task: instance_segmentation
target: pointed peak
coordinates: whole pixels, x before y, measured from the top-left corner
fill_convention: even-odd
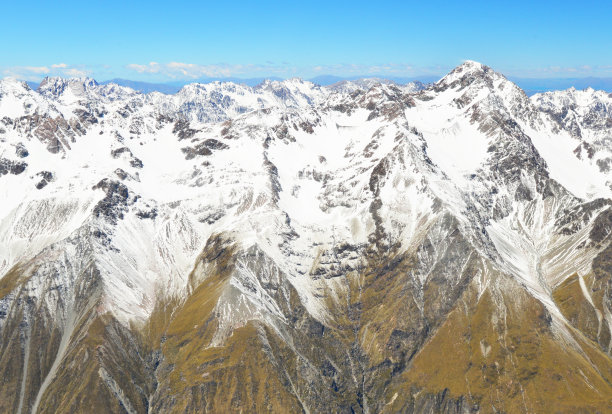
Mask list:
[[[46,76],[40,83],[37,90],[44,90],[52,87],[53,88],[61,87],[64,88],[69,85],[74,86],[85,87],[89,88],[99,86],[99,83],[94,79],[89,77],[71,78],[65,78],[57,76],[50,77]]]
[[[466,60],[461,64],[453,69],[446,77],[453,76],[454,78],[470,76],[489,73],[495,73],[491,68],[481,63],[474,61],[470,60]]]
[[[439,91],[458,87],[462,89],[472,84],[484,84],[491,88],[495,81],[502,80],[511,83],[501,74],[495,71],[488,66],[478,62],[467,60],[455,68],[440,80],[434,84],[434,88]]]
[[[100,84],[92,78],[86,77],[74,78],[52,77],[45,77],[38,86],[37,91],[40,94],[54,100],[59,100],[65,103],[68,102],[75,102],[84,99],[90,94],[98,95]]]
[[[301,89],[305,88],[309,89],[318,88],[318,86],[311,82],[298,77],[292,77],[284,80],[266,79],[254,88],[257,89],[277,90],[286,89]]]
[[[248,86],[239,84],[229,81],[223,81],[215,80],[215,81],[204,83],[196,82],[187,84],[181,87],[181,88],[177,93],[177,95],[190,99],[196,96],[207,96],[215,91],[223,94],[232,93],[240,89],[245,88],[249,89]]]
[[[39,91],[45,89],[46,89],[51,85],[55,85],[66,82],[63,79],[59,77],[55,77],[45,76],[41,82],[39,84],[38,89]]]
[[[183,96],[197,94],[206,93],[207,89],[206,85],[207,84],[194,82],[195,83],[190,83],[183,85],[177,93],[177,95]]]
[[[462,64],[458,66],[458,68],[477,69],[481,70],[479,69],[487,68],[487,66],[479,62],[471,60],[465,60]]]

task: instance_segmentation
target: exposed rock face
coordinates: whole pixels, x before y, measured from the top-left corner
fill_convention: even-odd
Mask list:
[[[27,166],[27,163],[19,161],[14,161],[4,158],[0,158],[0,176],[8,174],[18,175],[24,172]]]
[[[594,91],[563,91],[529,97],[493,69],[468,61],[433,85],[398,85],[377,80],[347,82],[324,88],[299,80],[267,82],[255,88],[229,83],[188,86],[175,95],[143,94],[115,85],[100,85],[90,79],[46,79],[36,92],[15,81],[0,81],[0,376],[0,411],[21,413],[322,412],[498,413],[503,412],[606,412],[612,404],[612,201],[610,96]]]
[[[38,189],[42,189],[43,188],[52,181],[53,181],[54,176],[52,172],[46,171],[42,171],[38,173],[37,172],[37,176],[41,177],[41,180],[36,184],[36,188]]]

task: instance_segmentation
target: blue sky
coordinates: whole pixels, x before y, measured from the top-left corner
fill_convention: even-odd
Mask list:
[[[312,1],[308,2],[274,1],[172,1],[29,1],[3,0],[0,10],[4,18],[0,28],[0,75],[36,81],[46,75],[80,76],[87,75],[102,80],[118,77],[146,81],[178,81],[209,77],[310,77],[326,74],[342,76],[371,75],[412,77],[442,75],[466,59],[480,61],[509,76],[522,77],[612,77],[612,2],[606,1],[424,1]]]

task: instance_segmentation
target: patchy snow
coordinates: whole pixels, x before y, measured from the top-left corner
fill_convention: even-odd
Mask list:
[[[115,85],[99,85],[91,79],[47,79],[36,93],[17,81],[0,81],[0,118],[14,119],[34,114],[65,122],[59,153],[50,153],[47,146],[58,130],[32,130],[18,123],[0,123],[0,159],[28,163],[25,172],[0,176],[0,275],[75,236],[83,245],[91,244],[92,256],[104,282],[103,311],[111,311],[123,322],[147,320],[160,296],[184,296],[196,259],[213,233],[232,236],[242,252],[253,248],[266,258],[265,272],[242,261],[217,307],[228,326],[253,317],[281,323],[277,305],[257,283],[277,271],[295,288],[309,312],[322,321],[327,318],[323,292],[336,290],[337,282],[311,274],[323,265],[330,272],[339,267],[356,268],[363,262],[360,255],[322,260],[321,256],[344,244],[360,252],[379,226],[406,251],[417,249],[431,228],[446,215],[452,216],[480,253],[486,269],[494,265],[513,276],[550,307],[550,289],[574,271],[586,275],[595,250],[579,255],[576,247],[588,238],[589,223],[572,237],[555,234],[556,216],[579,201],[566,194],[556,205],[537,195],[535,174],[548,175],[575,196],[585,200],[611,196],[610,175],[599,167],[607,155],[606,141],[600,130],[584,132],[585,142],[597,148],[594,158],[576,156],[575,148],[582,142],[536,108],[514,84],[479,63],[467,62],[426,90],[418,85],[401,87],[373,79],[322,87],[301,80],[267,81],[254,88],[232,83],[191,84],[174,95],[143,94]],[[490,173],[497,162],[488,151],[493,142],[513,142],[521,137],[483,126],[480,115],[496,114],[485,122],[515,121],[545,163],[539,171],[521,171],[520,182],[508,182]],[[582,109],[575,114],[583,117],[606,98],[587,90],[588,97],[571,92]],[[532,193],[532,201],[517,200],[515,190],[521,183]],[[553,99],[534,98],[542,107],[559,108],[566,102]],[[401,109],[386,117],[375,114],[369,102],[377,109],[394,105]],[[95,187],[104,179],[117,183],[117,194]],[[53,178],[40,189],[35,188],[46,170]],[[16,150],[22,144],[29,155],[19,159]],[[487,274],[482,274],[482,287],[488,284]],[[104,210],[107,197],[111,198],[109,211]]]

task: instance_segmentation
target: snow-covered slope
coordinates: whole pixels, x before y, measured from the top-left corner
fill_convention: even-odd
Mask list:
[[[586,394],[583,408],[603,407],[610,391],[612,307],[609,264],[612,224],[611,97],[601,92],[569,90],[527,97],[521,89],[487,66],[469,60],[432,85],[401,85],[370,79],[321,87],[301,80],[267,81],[254,88],[230,83],[191,84],[174,95],[138,93],[128,88],[87,79],[45,79],[36,92],[13,80],[0,81],[0,302],[0,351],[15,358],[0,363],[0,371],[12,379],[0,409],[18,411],[86,410],[95,400],[86,392],[78,402],[67,402],[56,396],[80,391],[69,375],[71,363],[86,366],[80,380],[98,384],[108,411],[155,412],[197,409],[204,399],[218,412],[245,406],[250,396],[230,408],[209,383],[211,374],[221,389],[241,394],[248,386],[234,384],[245,373],[226,361],[240,337],[250,376],[280,389],[267,407],[255,396],[251,408],[314,411],[449,411],[452,404],[467,410],[479,405],[486,412],[540,403],[534,388],[550,369],[542,360],[533,376],[520,376],[532,331],[516,332],[505,320],[508,315],[526,319],[562,358],[571,375],[566,386]],[[525,388],[502,405],[489,399],[502,385],[480,389],[481,379],[465,379],[475,389],[470,397],[460,385],[437,384],[438,374],[418,374],[419,358],[446,349],[437,333],[464,328],[455,318],[459,310],[474,319],[484,311],[498,337],[479,340],[485,360],[493,343],[513,334],[524,342],[500,353],[494,363],[509,370],[499,377]],[[264,360],[286,374],[263,374],[248,363]],[[397,393],[406,383],[423,394]],[[120,373],[124,367],[137,379],[129,383]]]
[[[542,111],[550,114],[563,130],[570,135],[572,139],[566,139],[565,148],[560,149],[566,151],[573,147],[574,158],[580,161],[580,165],[572,158],[576,168],[593,171],[606,177],[606,184],[609,188],[612,183],[609,175],[612,165],[612,95],[606,92],[589,89],[578,91],[572,88],[568,90],[537,94],[531,97],[532,102]],[[593,180],[586,179],[588,184]]]

